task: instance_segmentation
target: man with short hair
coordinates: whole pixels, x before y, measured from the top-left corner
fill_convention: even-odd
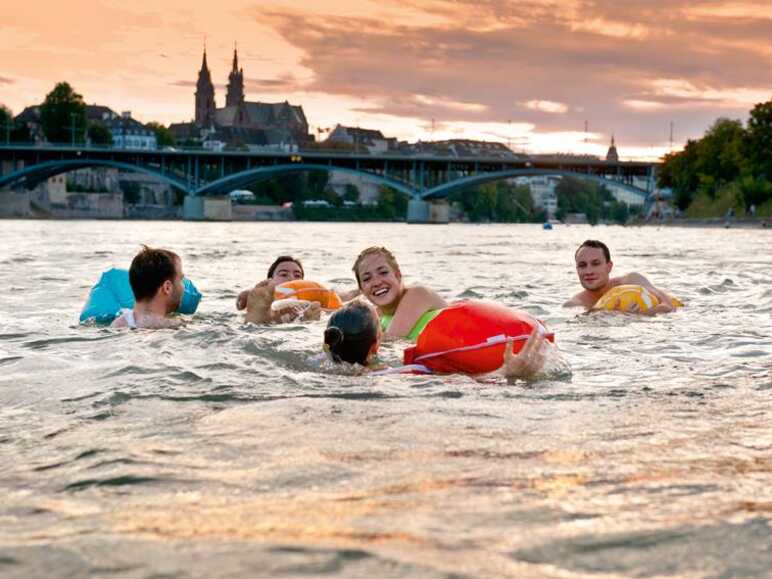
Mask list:
[[[179,256],[170,250],[153,248],[143,245],[143,249],[133,258],[129,272],[129,280],[135,299],[134,309],[125,309],[113,323],[113,327],[144,328],[158,329],[163,328],[178,328],[182,321],[170,319],[169,315],[179,307],[184,292],[182,264]]]
[[[576,270],[581,284],[585,290],[573,296],[563,307],[582,306],[587,311],[591,310],[602,296],[614,287],[622,285],[637,285],[642,286],[658,299],[660,303],[645,313],[652,314],[670,312],[674,310],[671,299],[666,293],[658,289],[644,276],[635,272],[629,273],[619,277],[611,278],[610,273],[613,267],[608,247],[602,242],[597,240],[586,240],[579,247],[575,253]]]

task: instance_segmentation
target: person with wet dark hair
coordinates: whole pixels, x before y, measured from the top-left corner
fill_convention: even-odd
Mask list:
[[[620,286],[634,285],[643,287],[658,300],[659,304],[644,312],[650,315],[674,311],[673,298],[663,291],[654,286],[646,277],[634,271],[618,277],[610,277],[610,273],[613,268],[609,248],[601,241],[589,239],[583,242],[575,252],[575,266],[578,277],[583,290],[564,303],[564,307],[582,306],[588,312],[596,305],[603,296],[613,288]]]
[[[136,300],[133,308],[122,310],[121,315],[112,323],[113,327],[144,328],[176,328],[182,323],[178,320],[170,319],[169,315],[179,307],[184,293],[182,262],[177,254],[166,249],[154,248],[143,245],[141,251],[133,258],[129,271],[129,282]]]
[[[379,348],[381,336],[381,330],[377,314],[373,307],[363,301],[354,301],[336,311],[330,316],[324,335],[324,349],[330,355],[334,362],[344,362],[366,366],[371,363]]]
[[[271,265],[268,270],[267,275],[267,279],[273,279],[280,283],[293,280],[304,279],[305,276],[303,266],[300,260],[291,256],[279,256]]]
[[[288,255],[282,255],[275,259],[273,263],[269,266],[266,279],[258,283],[255,288],[263,287],[269,285],[274,286],[289,281],[304,279],[305,275],[302,263],[299,259]],[[244,310],[247,306],[250,290],[241,291],[237,298],[236,310]]]
[[[360,364],[368,371],[376,371],[380,373],[389,373],[418,370],[416,365],[393,368],[385,368],[381,365],[376,365],[375,361],[383,334],[376,309],[369,303],[362,300],[355,300],[336,311],[330,316],[324,335],[324,350],[334,363]],[[545,333],[535,329],[520,352],[514,355],[511,348],[506,348],[501,372],[508,378],[531,378],[543,370],[549,345],[545,339]],[[424,366],[423,371],[429,371]]]
[[[247,309],[245,321],[258,324],[271,323],[280,323],[292,320],[318,320],[321,314],[321,305],[315,302],[299,304],[288,304],[280,310],[271,309],[274,290],[276,286],[287,282],[306,279],[302,263],[299,259],[289,255],[283,255],[276,258],[273,263],[269,266],[266,279],[256,284],[253,288],[239,293],[236,304],[237,310]],[[339,297],[344,302],[354,299],[359,293],[358,289],[345,291],[335,290]]]

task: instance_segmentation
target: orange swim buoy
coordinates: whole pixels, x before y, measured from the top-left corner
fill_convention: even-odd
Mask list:
[[[428,323],[417,339],[416,345],[405,350],[403,354],[404,365],[422,364],[434,372],[480,374],[495,371],[503,365],[504,349],[506,344],[512,342],[512,352],[518,353],[532,332],[541,322],[529,314],[494,303],[478,301],[466,301],[447,307]],[[554,342],[554,334],[547,334],[547,340]]]
[[[318,302],[322,308],[332,310],[340,308],[342,304],[341,300],[334,290],[331,290],[316,282],[305,280],[293,280],[281,284],[275,287],[274,291],[274,295],[277,300],[291,298],[302,300]]]

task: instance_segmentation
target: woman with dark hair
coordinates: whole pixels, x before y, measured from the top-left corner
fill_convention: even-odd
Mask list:
[[[255,285],[252,289],[243,291],[238,295],[236,306],[238,310],[247,309],[245,320],[252,323],[278,323],[296,320],[318,320],[321,313],[321,305],[316,302],[297,301],[284,303],[282,308],[276,309],[271,307],[273,301],[274,289],[277,285],[292,281],[305,279],[305,272],[301,261],[293,256],[283,255],[275,259],[268,269],[267,278]],[[347,291],[335,291],[342,301],[348,301],[356,297],[359,293],[358,289]]]
[[[330,316],[324,335],[324,350],[335,363],[359,364],[368,370],[389,372],[376,365],[375,361],[383,334],[375,307],[360,300],[356,300],[347,304]],[[514,354],[509,346],[505,348],[501,369],[507,378],[532,378],[542,372],[548,355],[552,347],[546,340],[545,333],[536,327],[518,354]],[[400,371],[406,368],[396,368],[390,371]],[[413,370],[415,366],[406,369]]]
[[[379,324],[377,314],[372,306],[362,301],[354,301],[336,311],[330,316],[324,336],[324,349],[336,363],[344,362],[369,366],[377,353],[380,343],[382,333]]]
[[[269,281],[276,285],[289,281],[295,280],[304,279],[304,270],[300,260],[292,256],[284,255],[277,258],[270,266],[267,273],[266,279],[258,283],[255,287],[264,287],[269,285]],[[246,308],[248,295],[251,290],[245,290],[239,293],[236,304],[237,310],[242,310]]]

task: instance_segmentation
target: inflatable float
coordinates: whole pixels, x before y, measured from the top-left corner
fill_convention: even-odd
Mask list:
[[[503,365],[504,349],[511,343],[513,352],[518,354],[533,331],[541,322],[529,314],[494,303],[478,301],[469,301],[451,305],[444,309],[431,320],[419,335],[415,346],[405,349],[403,355],[403,362],[406,366],[421,365],[436,373],[456,373],[479,374],[495,371]],[[548,333],[546,338],[554,343],[554,334]]]
[[[129,270],[113,268],[102,273],[100,279],[91,289],[85,305],[80,315],[80,324],[92,319],[99,325],[111,324],[123,308],[134,308],[135,300],[129,280]],[[184,289],[183,297],[177,312],[183,314],[193,314],[196,310],[202,296],[192,282],[185,277],[183,281]]]
[[[647,313],[653,308],[660,304],[660,300],[645,287],[638,285],[621,285],[614,287],[604,294],[592,308],[594,310],[618,311],[628,313]],[[683,307],[683,303],[679,300],[675,298],[671,298],[671,302],[674,308]]]
[[[318,302],[324,310],[334,310],[342,307],[342,301],[335,291],[327,288],[321,284],[312,281],[304,280],[294,280],[277,285],[274,290],[274,296],[276,300],[292,299]]]

